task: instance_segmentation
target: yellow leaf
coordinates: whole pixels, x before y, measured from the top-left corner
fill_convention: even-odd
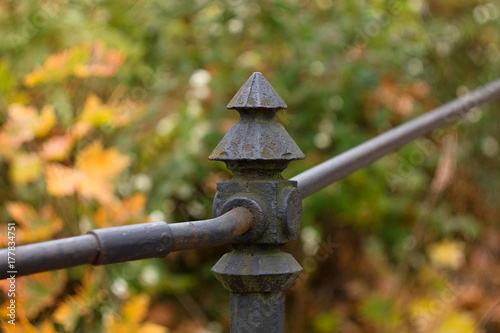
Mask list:
[[[71,296],[67,296],[62,304],[58,306],[56,310],[53,315],[53,321],[63,326],[68,331],[73,331],[79,318],[81,314],[82,309],[74,300]]]
[[[129,163],[129,158],[121,154],[114,148],[104,150],[99,142],[93,142],[77,155],[76,162],[76,168],[72,169],[58,164],[50,164],[45,167],[46,180],[48,192],[55,196],[61,196],[73,194],[76,192],[83,197],[90,199],[96,199],[103,203],[110,204],[114,201],[113,191],[113,187],[110,182],[112,178],[121,172]]]
[[[6,122],[0,130],[0,153],[10,159],[11,159],[15,153],[14,149],[19,147],[25,142],[31,141],[36,137],[44,137],[56,123],[56,118],[52,107],[48,106],[44,107],[39,115],[38,111],[34,108],[25,106],[18,104],[10,104],[8,110],[8,116]]]
[[[22,318],[17,318],[17,315],[16,317],[16,322],[15,320],[16,325],[12,325],[8,324],[5,325],[5,332],[8,333],[15,333],[19,332],[26,333],[37,333],[41,332],[26,319]]]
[[[72,317],[72,309],[68,302],[65,302],[58,306],[58,307],[54,313],[53,314],[53,318],[55,322],[60,324],[64,326],[68,326],[68,319]]]
[[[62,230],[63,224],[62,220],[57,216],[54,210],[51,206],[46,205],[41,208],[37,217],[32,223],[29,228],[23,228],[19,231],[18,235],[20,240],[24,243],[28,243],[44,241],[53,238],[54,235]]]
[[[447,316],[439,327],[434,331],[441,333],[468,333],[475,332],[476,328],[477,328],[473,317],[467,313],[463,312],[454,312]]]
[[[116,73],[124,59],[124,53],[121,51],[105,51],[102,43],[97,42],[93,45],[87,44],[79,45],[49,56],[43,65],[37,68],[24,77],[24,82],[28,87],[32,87],[49,82],[59,82],[64,80],[73,75],[80,77],[98,76],[105,77],[112,76]]]
[[[49,56],[43,65],[39,67],[24,77],[24,82],[29,88],[47,82],[58,82],[63,80],[72,75],[76,67],[81,64],[88,62],[91,51],[89,45],[80,45]]]
[[[54,325],[47,320],[46,320],[42,323],[41,328],[41,332],[46,333],[57,333],[56,329],[55,329]]]
[[[150,301],[149,295],[144,294],[140,294],[133,297],[124,305],[123,310],[123,319],[124,321],[136,324],[143,320],[147,313]]]
[[[81,121],[90,123],[95,126],[99,126],[105,124],[113,124],[113,109],[104,104],[96,95],[92,94],[87,97],[83,111],[82,110]]]
[[[52,128],[56,123],[56,116],[53,107],[47,105],[42,108],[40,116],[35,126],[34,127],[34,132],[37,138],[38,137],[45,137]]]
[[[147,322],[142,325],[139,328],[136,332],[137,333],[168,333],[169,331],[169,329],[163,326],[148,322]]]
[[[53,314],[53,320],[65,327],[66,331],[73,332],[78,321],[82,316],[86,316],[90,314],[92,310],[102,302],[102,297],[103,291],[100,284],[101,280],[101,276],[94,273],[95,269],[91,271],[89,268],[86,272],[82,280],[81,285],[75,287],[75,294],[72,296],[65,296],[64,301]]]
[[[46,177],[47,189],[48,193],[54,196],[62,196],[69,195],[74,193],[79,183],[81,176],[79,172],[75,169],[56,164],[50,164],[45,166],[45,173]]]
[[[433,264],[439,267],[450,268],[455,270],[460,268],[465,262],[464,251],[464,243],[457,241],[449,240],[445,240],[439,243],[434,244],[429,247],[429,255]]]
[[[117,175],[123,171],[129,164],[129,160],[128,157],[121,154],[114,147],[107,150],[104,150],[100,142],[94,142],[91,144],[78,154],[76,162],[77,168],[91,177],[108,179]]]
[[[129,100],[118,102],[112,100],[105,103],[98,97],[92,94],[87,97],[79,122],[86,123],[95,126],[110,125],[108,126],[118,127],[127,125],[131,121],[141,115],[144,110],[143,104]]]
[[[54,304],[55,301],[65,287],[67,278],[66,271],[58,271],[39,273],[30,276],[18,277],[16,280],[16,327],[18,320],[22,323],[23,319],[32,318],[36,318],[40,312]],[[5,291],[9,289],[9,281],[3,279],[0,283],[0,288]],[[2,305],[0,308],[1,315],[3,320],[7,309]]]
[[[10,178],[12,182],[18,185],[25,185],[39,178],[42,170],[42,162],[38,155],[31,153],[33,154],[28,154],[18,155],[14,157],[11,165],[10,166]]]
[[[32,207],[20,202],[10,202],[6,204],[7,211],[14,221],[18,222],[20,227],[16,235],[17,241],[24,243],[28,243],[47,240],[47,239],[51,238],[62,229],[63,225],[62,221],[56,214],[53,208],[47,205],[42,207],[38,212]],[[2,244],[6,244],[7,239],[0,234],[0,240]]]

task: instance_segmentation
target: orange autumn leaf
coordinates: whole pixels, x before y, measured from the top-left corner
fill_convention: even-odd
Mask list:
[[[8,202],[6,205],[7,211],[13,220],[20,224],[16,234],[16,241],[20,243],[29,243],[46,240],[52,238],[57,233],[61,231],[63,226],[63,222],[57,215],[52,207],[47,205],[36,211],[33,207],[21,202]],[[7,243],[6,235],[0,235],[0,241],[2,245]]]
[[[37,124],[38,118],[36,109],[34,107],[19,105],[21,104],[11,104],[8,109],[8,119],[6,124],[5,124],[7,132],[11,131],[11,136],[15,136],[12,134],[16,134],[23,142],[32,139],[34,135],[34,128]]]
[[[143,193],[138,193],[117,203],[101,206],[94,215],[93,218],[99,228],[102,228],[123,225],[129,223],[137,223],[144,222],[145,216],[143,215],[146,198]]]
[[[112,204],[114,200],[113,191],[113,187],[109,179],[97,177],[88,174],[83,172],[78,173],[81,177],[77,185],[77,190],[80,195],[85,198],[90,199],[95,199],[99,201],[104,204],[108,205]]]
[[[108,179],[117,175],[123,171],[129,164],[129,158],[119,153],[117,149],[113,148],[106,150],[104,150],[100,142],[93,142],[81,152],[77,155],[76,164],[77,168],[91,177]]]
[[[42,311],[53,304],[66,286],[67,276],[65,271],[54,271],[50,272],[39,273],[28,276],[20,277],[16,278],[16,311],[16,327],[20,323],[22,326],[22,321],[28,318],[34,318]],[[4,303],[0,307],[0,315],[1,321],[5,321],[8,310]],[[0,289],[4,292],[8,291],[9,287],[9,280],[0,280]]]
[[[128,301],[126,303],[123,307],[123,319],[124,321],[136,324],[140,322],[146,316],[150,301],[149,295],[144,294],[140,294],[133,297]]]
[[[92,76],[107,77],[115,75],[124,59],[124,53],[121,51],[109,50],[105,50],[102,43],[98,42],[93,44],[89,44],[79,45],[50,56],[47,59],[44,64],[40,66],[24,77],[24,82],[28,87],[32,87],[49,82],[60,82],[73,75],[77,77],[87,77]]]
[[[151,322],[147,322],[143,324],[137,329],[136,333],[165,333],[169,332],[168,328],[165,327]]]
[[[75,68],[78,64],[82,64],[88,62],[90,55],[90,49],[89,45],[80,45],[52,55],[48,57],[44,64],[25,76],[24,82],[29,88],[47,82],[58,82],[63,80],[72,75]]]
[[[10,160],[14,158],[18,150],[18,144],[16,144],[12,138],[4,132],[0,130],[0,157],[1,157],[7,160]]]
[[[91,125],[86,122],[79,121],[70,128],[67,133],[68,133],[69,137],[74,141],[79,140],[81,139],[91,131],[92,127]]]
[[[63,229],[63,222],[57,215],[54,210],[52,206],[46,205],[39,210],[37,218],[34,224],[27,228],[23,228],[18,232],[19,240],[23,243],[30,243],[44,241],[52,238]]]
[[[33,207],[21,202],[7,202],[6,207],[7,211],[13,220],[17,222],[22,227],[29,228],[30,225],[33,224],[36,218],[37,214]]]
[[[26,107],[19,104],[13,104],[9,106],[7,122],[4,125],[2,131],[10,140],[12,145],[18,147],[24,142],[32,140],[35,135],[34,130],[39,119],[35,108],[31,107]]]
[[[49,320],[45,320],[41,325],[41,329],[40,331],[44,333],[57,333],[57,331],[53,323],[52,324]]]
[[[129,165],[129,161],[128,157],[119,153],[115,148],[103,149],[102,144],[96,141],[89,145],[77,155],[75,168],[71,168],[56,164],[50,164],[45,167],[47,190],[51,195],[58,196],[70,195],[76,193],[80,194],[83,198],[95,199],[103,203],[110,204],[114,201],[113,188],[111,180],[125,169]]]
[[[73,168],[68,167],[57,164],[50,164],[45,166],[45,174],[47,187],[47,191],[52,195],[57,196],[62,196],[74,194],[82,176]]]
[[[80,118],[80,122],[89,124],[95,126],[109,125],[114,127],[125,126],[143,112],[143,108],[141,104],[129,100],[118,102],[112,100],[105,103],[97,96],[91,93],[87,98]]]
[[[34,132],[36,137],[45,137],[52,128],[56,123],[56,117],[55,112],[53,107],[49,105],[45,105],[42,109],[40,114],[34,127]]]
[[[73,328],[73,324],[77,319],[79,315],[78,310],[75,305],[70,302],[66,301],[57,307],[56,311],[53,314],[53,320],[57,323],[63,325],[67,329]]]
[[[63,325],[67,332],[71,332],[75,330],[75,327],[81,317],[91,312],[92,308],[99,305],[103,301],[105,293],[100,284],[101,280],[101,271],[96,269],[88,269],[85,274],[80,285],[75,288],[75,294],[65,296],[63,302],[52,315],[53,321],[61,325]]]
[[[123,207],[129,217],[136,218],[140,216],[143,211],[146,201],[146,196],[142,193],[137,193],[131,197],[127,198],[122,201]]]
[[[148,295],[144,294],[140,294],[133,297],[126,301],[122,308],[122,315],[119,317],[113,313],[109,315],[104,323],[105,331],[113,333],[133,332],[135,333],[139,332],[146,333],[165,333],[169,332],[168,328],[149,322],[143,322],[146,316],[149,307],[150,299]]]
[[[77,193],[83,197],[89,199],[96,199],[101,202],[109,204],[113,201],[112,188],[109,180],[97,177],[93,177],[90,175],[77,169],[71,168],[56,164],[46,165],[45,170],[47,186],[47,191],[54,196],[63,196],[70,195]]]
[[[9,333],[40,333],[40,331],[32,324],[25,318],[19,318],[16,313],[16,316],[15,325],[7,324],[7,321],[11,319],[7,318],[6,319],[3,323],[2,328],[2,332]]]
[[[62,161],[66,159],[72,148],[74,141],[73,137],[70,135],[64,135],[60,136],[55,136],[49,139],[43,144],[42,148],[41,155],[45,160],[52,161]]]
[[[45,106],[40,114],[35,108],[18,104],[11,104],[8,108],[7,117],[6,121],[0,129],[0,154],[9,160],[15,157],[16,151],[23,143],[28,142],[37,137],[40,138],[46,136],[56,123],[55,112],[51,106]]]

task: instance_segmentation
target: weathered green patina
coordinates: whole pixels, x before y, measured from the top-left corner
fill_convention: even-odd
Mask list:
[[[304,158],[304,154],[283,127],[274,120],[276,112],[287,107],[283,100],[261,73],[254,73],[238,92],[228,105],[228,109],[236,109],[241,115],[240,121],[233,126],[212,153],[210,159],[224,161],[235,176],[231,180],[217,183],[218,191],[214,200],[213,211],[214,216],[218,216],[238,206],[248,208],[255,216],[255,224],[251,230],[237,239],[233,244],[233,251],[224,255],[211,270],[223,286],[231,292],[231,332],[285,332],[285,291],[299,275],[302,268],[292,256],[282,250],[282,245],[297,238],[302,208],[301,201],[296,182],[283,179],[281,173],[291,161]]]

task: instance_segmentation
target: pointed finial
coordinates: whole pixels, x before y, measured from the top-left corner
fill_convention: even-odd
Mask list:
[[[236,109],[241,115],[240,121],[233,126],[217,146],[209,157],[209,159],[228,162],[233,161],[272,161],[284,168],[290,161],[304,158],[304,154],[286,131],[282,125],[275,121],[274,116],[278,110],[287,108],[286,104],[276,91],[261,73],[256,72],[252,74],[228,105],[228,109]]]
[[[262,109],[271,109],[278,110],[287,108],[287,105],[281,97],[262,74],[259,72],[254,72],[229,103],[227,106],[228,109],[239,109],[243,108]]]

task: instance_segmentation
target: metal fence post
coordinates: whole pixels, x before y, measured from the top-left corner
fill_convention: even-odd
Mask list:
[[[300,223],[302,205],[296,182],[283,179],[281,173],[287,166],[290,161],[304,158],[304,154],[289,135],[281,124],[277,123],[274,118],[278,110],[287,108],[286,104],[261,73],[254,73],[240,89],[228,105],[228,109],[236,109],[240,114],[240,120],[231,128],[212,153],[209,159],[223,161],[235,176],[231,180],[218,183],[213,208],[214,218],[237,206],[247,207],[253,214],[256,220],[253,228],[233,243],[233,250],[222,257],[211,270],[223,286],[230,291],[231,333],[252,332],[281,333],[285,331],[285,291],[303,270],[296,260],[282,249],[284,243],[296,239]]]

